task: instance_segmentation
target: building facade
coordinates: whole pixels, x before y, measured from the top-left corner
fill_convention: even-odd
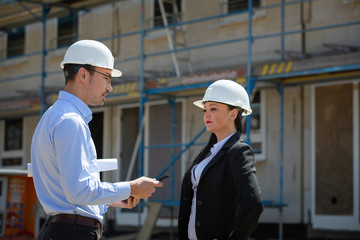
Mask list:
[[[32,238],[36,236],[45,216],[37,200],[31,178],[27,178],[27,165],[30,161],[31,138],[42,113],[56,100],[58,92],[66,85],[59,65],[67,48],[72,42],[82,39],[96,39],[107,45],[114,54],[116,68],[122,70],[124,76],[113,79],[113,91],[102,108],[93,108],[94,116],[90,125],[99,158],[118,158],[118,170],[101,173],[103,181],[124,181],[142,175],[154,177],[166,172],[172,176],[149,200],[163,203],[156,227],[176,228],[181,181],[184,172],[210,136],[205,132],[201,111],[191,103],[201,98],[207,86],[217,79],[231,79],[244,85],[251,96],[253,113],[248,120],[242,137],[251,143],[256,155],[258,180],[262,190],[265,208],[254,236],[273,238],[279,236],[303,238],[360,238],[359,122],[360,40],[360,1],[352,0],[253,0],[154,0],[16,1],[6,0],[0,2],[0,237],[17,236]],[[141,225],[146,219],[147,207],[131,210],[109,209],[105,225],[109,234],[121,228]]]

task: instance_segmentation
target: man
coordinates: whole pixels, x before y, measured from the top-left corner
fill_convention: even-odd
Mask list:
[[[143,177],[127,182],[108,183],[100,181],[98,167],[95,161],[97,157],[95,146],[88,125],[92,118],[92,112],[88,106],[102,106],[108,93],[112,91],[111,77],[120,77],[122,73],[114,68],[114,59],[109,49],[103,44],[97,41],[89,40],[82,40],[71,45],[67,51],[61,64],[66,79],[65,90],[60,92],[58,99],[52,107],[48,109],[42,117],[33,136],[31,150],[31,158],[34,183],[38,198],[45,211],[49,216],[39,235],[39,239],[100,239],[102,232],[102,221],[108,206],[127,208],[134,208],[140,199],[150,197],[157,187],[161,187],[163,183],[151,178]]]

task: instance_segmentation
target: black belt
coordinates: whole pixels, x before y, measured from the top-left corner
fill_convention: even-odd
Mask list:
[[[75,214],[56,214],[58,215],[53,215],[49,217],[48,224],[55,223],[63,223],[91,227],[97,228],[100,232],[101,235],[103,230],[103,229],[102,225],[99,220],[89,217],[87,217]]]

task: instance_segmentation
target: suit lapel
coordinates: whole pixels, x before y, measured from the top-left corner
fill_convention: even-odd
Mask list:
[[[231,137],[228,140],[219,151],[207,165],[204,169],[201,175],[200,182],[205,173],[220,160],[228,150],[240,137],[241,133],[238,131]]]

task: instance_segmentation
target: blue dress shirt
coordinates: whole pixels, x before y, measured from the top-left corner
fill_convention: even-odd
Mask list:
[[[89,217],[95,218],[102,222],[105,213],[107,209],[106,205],[129,198],[131,190],[129,182],[119,182],[115,183],[101,182],[100,180],[98,167],[96,163],[96,150],[88,125],[92,118],[92,113],[88,106],[79,98],[65,91],[60,91],[58,99],[51,108],[48,109],[42,117],[37,127],[33,136],[31,150],[31,158],[34,183],[38,198],[46,213],[51,215],[62,213],[78,214]]]

